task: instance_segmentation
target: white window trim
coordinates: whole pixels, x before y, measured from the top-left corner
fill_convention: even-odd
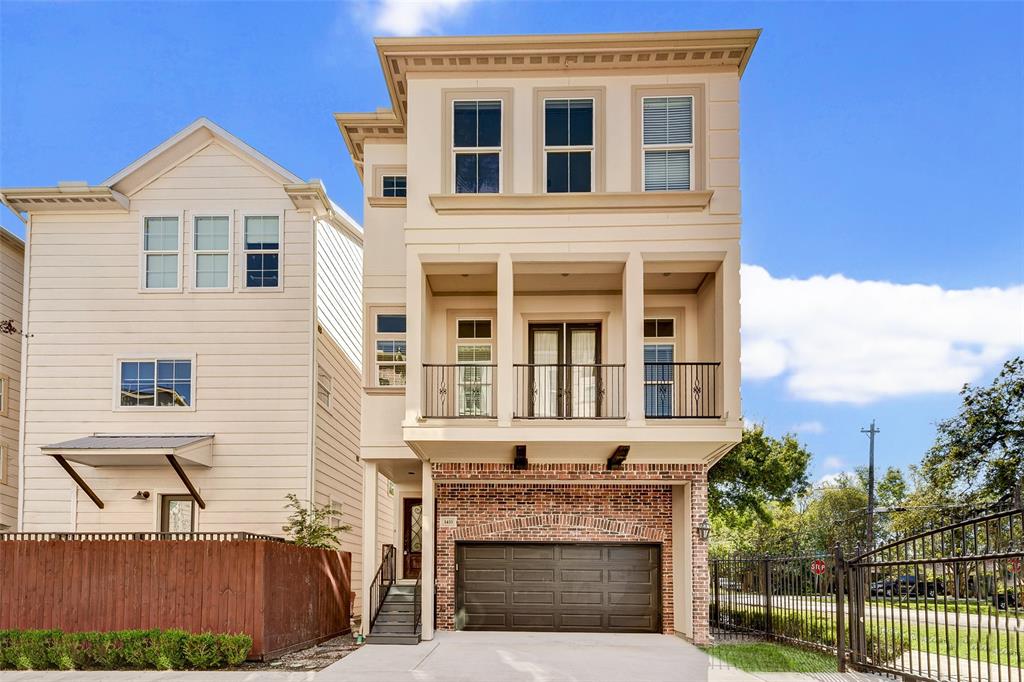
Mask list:
[[[408,379],[408,364],[407,360],[408,348],[408,318],[405,308],[401,309],[374,310],[371,317],[372,325],[372,347],[373,383],[372,388],[387,389],[405,389]],[[377,341],[402,340],[406,342],[406,360],[400,362],[390,361],[380,362],[377,356]],[[406,368],[406,384],[396,385],[384,385],[380,383],[380,368],[381,364],[391,366],[403,364]],[[395,316],[400,315],[406,317],[407,329],[405,333],[383,332],[377,332],[377,318],[382,315],[387,316]]]
[[[380,179],[381,184],[379,188],[379,192],[378,196],[382,198],[394,198],[405,199],[408,195],[408,174],[393,172],[391,173],[385,173],[381,174]],[[388,196],[384,194],[384,180],[387,178],[405,178],[406,183],[406,195],[401,197],[397,196]]]
[[[576,194],[593,193],[595,189],[595,168],[596,146],[594,141],[597,135],[596,124],[596,111],[597,103],[595,97],[545,97],[542,102],[543,109],[541,113],[543,130],[541,139],[543,160],[543,186],[545,194]],[[576,145],[550,146],[546,144],[546,106],[548,101],[558,101],[560,100],[570,102],[574,100],[589,100],[592,105],[592,143],[588,145]],[[590,188],[588,192],[548,192],[548,152],[555,152],[572,153],[588,151],[590,155]]]
[[[333,382],[333,376],[322,368],[317,367],[317,392],[318,404],[326,409],[330,410],[332,406]],[[324,386],[324,391],[325,399],[321,399],[321,395],[320,390]]]
[[[9,376],[0,373],[0,417],[4,417],[9,415],[11,387],[11,381]]]
[[[191,252],[191,274],[189,291],[201,293],[210,292],[233,292],[235,275],[234,270],[234,227],[233,210],[225,213],[208,212],[191,214],[189,241],[189,245]],[[197,249],[195,240],[196,236],[196,221],[201,218],[224,218],[228,218],[228,244],[226,250],[213,250]],[[198,270],[197,265],[198,255],[228,255],[228,278],[226,287],[197,287]]]
[[[9,478],[9,449],[6,443],[0,443],[0,485],[5,485],[9,483],[8,476]]]
[[[285,222],[284,213],[269,211],[267,212],[254,212],[242,214],[240,231],[241,259],[241,282],[240,291],[255,292],[279,292],[284,290],[285,264]],[[266,217],[268,216],[277,216],[279,221],[279,246],[277,250],[257,249],[246,249],[245,228],[247,217]],[[247,282],[247,260],[246,256],[251,253],[278,253],[279,257],[278,274],[278,287],[248,287]]]
[[[113,360],[113,382],[112,411],[117,412],[192,412],[196,411],[197,399],[197,392],[196,377],[197,369],[196,354],[169,353],[165,354],[160,353],[156,354],[117,354]],[[120,402],[121,380],[121,362],[139,362],[142,361],[154,362],[161,361],[191,361],[191,404],[187,406],[122,406]],[[169,494],[181,494],[175,492]]]
[[[453,99],[451,103],[451,152],[450,158],[451,166],[451,193],[456,195],[457,177],[457,167],[456,160],[457,154],[471,154],[498,153],[498,162],[499,182],[497,194],[503,193],[504,181],[504,173],[503,162],[504,158],[503,147],[505,143],[505,114],[504,99],[485,98],[475,99]],[[495,147],[455,147],[455,104],[466,102],[498,102],[501,116],[499,127],[501,138],[501,146]],[[482,194],[479,192],[466,194]]]
[[[179,212],[149,213],[140,215],[139,234],[139,268],[138,289],[139,293],[158,294],[183,293],[183,266],[185,210]],[[151,218],[175,218],[178,222],[178,247],[176,252],[159,250],[160,251],[146,251],[145,246],[145,231],[146,221]],[[177,256],[177,286],[173,288],[147,288],[146,283],[146,255],[169,255],[173,254]]]
[[[694,186],[695,147],[696,129],[696,100],[693,95],[681,94],[675,95],[667,94],[642,96],[640,111],[640,135],[641,151],[640,166],[641,180],[640,185],[641,191],[647,192],[672,191],[692,191]],[[691,105],[691,114],[693,121],[690,143],[682,144],[645,144],[644,139],[643,119],[644,103],[650,99],[676,98],[689,98]],[[688,184],[689,190],[647,190],[646,185],[646,151],[675,151],[677,150],[689,150],[690,155]]]
[[[151,491],[150,501],[154,507],[154,532],[160,532],[161,524],[162,504],[164,496],[185,496],[189,495],[189,491],[181,489],[160,488]],[[194,520],[194,527],[193,532],[201,532],[201,516],[203,511],[198,504],[194,504],[193,508]],[[193,480],[193,484],[201,494],[202,489],[198,481]]]

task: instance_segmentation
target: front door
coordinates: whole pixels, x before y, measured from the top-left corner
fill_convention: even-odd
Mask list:
[[[403,505],[403,578],[408,579],[418,578],[421,570],[422,550],[422,516],[423,510],[421,498],[405,498]]]
[[[600,324],[594,323],[530,323],[529,348],[532,390],[531,416],[543,418],[591,418],[600,416],[599,392]]]

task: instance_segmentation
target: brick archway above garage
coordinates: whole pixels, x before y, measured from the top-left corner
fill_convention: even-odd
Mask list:
[[[511,534],[518,539],[526,538],[531,530],[543,532],[545,539],[554,540],[593,539],[595,534],[612,539],[642,542],[664,542],[666,538],[666,530],[628,522],[594,516],[555,514],[544,514],[519,517],[507,518],[483,524],[455,529],[454,541],[502,539]],[[575,539],[573,531],[577,531],[581,537]]]

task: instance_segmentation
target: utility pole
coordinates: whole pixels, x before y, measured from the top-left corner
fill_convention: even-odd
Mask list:
[[[861,429],[861,432],[867,434],[869,438],[868,494],[867,513],[867,523],[866,542],[868,551],[874,548],[874,526],[875,504],[875,435],[881,431],[877,428],[873,419],[868,429]]]

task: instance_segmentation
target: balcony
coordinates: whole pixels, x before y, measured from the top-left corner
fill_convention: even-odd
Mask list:
[[[497,365],[489,364],[424,364],[424,417],[430,419],[476,418],[481,419],[495,418],[497,414],[494,378]]]
[[[719,378],[721,362],[649,362],[645,364],[644,381],[645,419],[674,419],[719,418]]]
[[[518,419],[624,419],[626,415],[625,394],[625,364],[514,364],[515,393],[513,418]]]

